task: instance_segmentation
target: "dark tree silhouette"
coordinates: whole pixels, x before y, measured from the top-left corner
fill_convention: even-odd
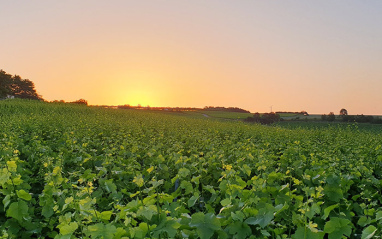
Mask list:
[[[0,71],[0,98],[4,98],[11,93],[11,90],[10,86],[12,82],[12,77],[11,75],[6,73],[5,71],[1,70]]]
[[[70,103],[78,104],[83,105],[88,105],[88,102],[84,99],[81,99],[71,102]]]
[[[20,76],[16,75],[12,76],[4,71],[0,69],[0,97],[3,98],[9,96],[7,95],[13,96],[17,98],[31,99],[42,100],[41,96],[37,94],[34,83],[28,79],[22,79]]]
[[[335,116],[333,112],[330,112],[327,117],[327,121],[334,121],[335,120]]]
[[[249,117],[244,120],[248,122],[253,122],[263,124],[272,124],[278,122],[280,119],[280,115],[273,113],[265,113],[262,115],[258,114],[260,113],[256,113],[252,116],[254,117]]]
[[[348,115],[348,111],[345,109],[343,108],[341,109],[339,114],[342,116]]]

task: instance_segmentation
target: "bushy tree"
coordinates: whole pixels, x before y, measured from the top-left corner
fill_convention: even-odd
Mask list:
[[[252,116],[254,117],[249,117],[244,121],[250,122],[254,122],[264,124],[272,124],[277,122],[280,120],[280,116],[279,114],[271,113],[265,113],[262,115],[258,114],[260,113],[256,113]]]
[[[348,115],[348,111],[345,109],[343,108],[341,109],[339,114],[342,116]]]
[[[10,86],[12,81],[12,77],[11,75],[6,73],[5,71],[1,70],[0,71],[0,98],[4,98],[11,93],[11,89]]]
[[[17,98],[31,99],[42,100],[41,96],[37,94],[34,83],[28,79],[22,79],[20,76],[16,75],[13,76],[9,74],[2,70],[0,70],[0,98],[3,98],[9,95],[13,96]]]
[[[88,104],[87,100],[84,99],[80,99],[72,102],[71,103],[83,105],[88,105]]]
[[[327,121],[334,121],[335,120],[335,116],[333,112],[330,112],[327,117]]]
[[[355,116],[351,115],[341,115],[342,119],[342,121],[347,122],[354,122],[355,120]]]

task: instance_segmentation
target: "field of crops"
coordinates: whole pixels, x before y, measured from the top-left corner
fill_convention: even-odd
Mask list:
[[[200,111],[198,112],[202,114],[214,118],[231,119],[244,119],[248,117],[253,117],[253,114],[251,113],[232,112],[216,111]]]
[[[236,121],[218,121],[207,118],[196,119],[167,114],[130,110],[97,109],[84,106],[13,100],[0,101],[0,238],[203,238],[291,238],[298,239],[381,238],[382,232],[382,146],[382,135],[369,130],[365,131],[352,126],[323,127],[319,129],[270,127]]]

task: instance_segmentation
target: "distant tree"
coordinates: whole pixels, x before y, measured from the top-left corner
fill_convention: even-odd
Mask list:
[[[27,79],[22,79],[20,76],[16,75],[13,77],[13,81],[11,85],[11,95],[12,95],[18,98],[31,99],[41,100],[42,99],[40,95],[38,95],[35,89],[35,86],[33,82]]]
[[[265,113],[262,115],[258,114],[260,113],[256,113],[252,116],[254,117],[249,117],[244,121],[250,122],[254,122],[264,124],[272,124],[278,122],[280,119],[280,115],[273,113]]]
[[[65,101],[63,100],[55,100],[51,101],[51,103],[65,103]]]
[[[343,116],[348,115],[348,111],[345,109],[343,108],[341,109],[339,114],[341,115],[339,116]]]
[[[372,123],[377,124],[382,124],[382,118],[376,117],[374,117],[374,121],[373,119]]]
[[[354,122],[355,120],[355,116],[351,115],[343,115],[341,116],[342,120],[342,121],[347,122]]]
[[[78,104],[83,105],[88,105],[88,102],[84,99],[81,99],[71,102],[70,103]]]
[[[327,116],[328,115],[324,114],[322,115],[321,116],[321,120],[323,121],[327,121]]]
[[[5,71],[1,70],[0,71],[0,98],[4,98],[11,93],[11,89],[10,86],[12,82],[12,77],[11,75],[6,73]]]
[[[250,111],[246,110],[236,107],[227,107],[229,108],[223,107],[206,106],[202,109],[208,111],[222,111],[231,112],[246,113],[250,113]]]
[[[247,122],[259,122],[257,121],[256,120],[254,117],[248,117],[244,120]]]
[[[359,123],[368,123],[368,122],[370,123],[374,121],[374,117],[372,116],[366,116],[362,114],[360,115],[355,116],[355,121]]]
[[[273,113],[264,113],[261,117],[261,123],[264,124],[271,124],[279,121],[280,119],[280,115]]]
[[[35,89],[35,86],[33,82],[27,79],[23,79],[19,76],[18,75],[12,76],[4,71],[0,69],[0,97],[3,98],[9,96],[7,95],[13,96],[17,98],[31,99],[42,100],[42,96],[38,95]]]
[[[330,112],[327,117],[327,121],[334,121],[335,120],[335,116],[333,112]]]

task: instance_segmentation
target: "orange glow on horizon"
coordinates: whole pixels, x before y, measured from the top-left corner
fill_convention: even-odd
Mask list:
[[[382,29],[376,24],[382,21],[381,3],[377,1],[368,2],[352,1],[345,5],[338,3],[315,1],[308,4],[303,1],[286,2],[260,1],[165,1],[115,1],[112,5],[99,0],[89,1],[26,1],[20,4],[13,0],[3,4],[0,10],[0,26],[2,30],[0,68],[10,74],[17,74],[34,82],[38,93],[46,100],[58,100],[73,101],[83,98],[91,105],[121,105],[125,104],[158,107],[196,107],[213,106],[238,107],[254,112],[268,112],[272,104],[274,111],[298,111],[305,110],[309,113],[327,114],[332,111],[336,113],[342,108],[346,108],[350,114],[382,114],[382,105],[377,103],[382,101],[382,81],[381,54]]]

